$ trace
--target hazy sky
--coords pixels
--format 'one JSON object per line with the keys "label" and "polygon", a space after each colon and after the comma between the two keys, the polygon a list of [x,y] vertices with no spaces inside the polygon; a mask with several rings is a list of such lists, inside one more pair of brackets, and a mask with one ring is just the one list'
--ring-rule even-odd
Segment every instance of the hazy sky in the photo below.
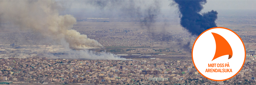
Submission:
{"label": "hazy sky", "polygon": [[[204,5],[205,9],[223,10],[256,10],[256,0],[207,0],[207,3]],[[174,2],[171,0],[160,0],[163,9],[168,9],[170,8],[169,4]],[[85,6],[83,3],[79,2],[75,3],[77,2],[73,3],[71,8],[82,8],[87,7],[88,9],[88,6]],[[172,6],[171,8],[173,8]]]}
{"label": "hazy sky", "polygon": [[[201,11],[217,10],[231,10],[235,11],[238,10],[236,11],[245,10],[252,10],[256,12],[256,0],[207,0],[207,2],[204,6],[203,4],[204,9]],[[174,6],[169,6],[170,3],[174,3],[173,2],[172,0],[161,0],[163,5],[162,5],[163,7],[161,8],[165,9],[169,9],[173,10],[178,9]]]}
{"label": "hazy sky", "polygon": [[208,9],[223,10],[252,10],[256,11],[256,0],[207,0],[207,2],[204,7],[206,8],[204,9]]}
{"label": "hazy sky", "polygon": [[[218,16],[222,16],[224,14],[238,14],[243,15],[243,13],[246,15],[248,11],[256,13],[256,0],[207,0],[207,2],[204,6],[203,4],[204,9],[200,12],[203,12],[201,13],[209,11],[214,10],[218,11]],[[109,12],[107,11],[103,12],[96,7],[91,5],[85,4],[86,3],[84,0],[68,1],[69,0],[65,1],[69,6],[67,11],[68,13],[84,15],[92,15],[96,13],[97,15],[100,11],[101,12],[104,14],[108,14]],[[175,16],[178,16],[178,10],[177,5],[170,5],[174,3],[173,0],[159,0],[161,8],[161,13],[165,15],[169,15],[171,14]],[[149,4],[147,5],[154,3],[153,0],[141,0],[145,2],[144,4]],[[255,13],[251,14],[252,15]],[[134,0],[136,1],[138,0]],[[112,13],[111,11],[110,13]],[[244,12],[245,11],[247,12]]]}

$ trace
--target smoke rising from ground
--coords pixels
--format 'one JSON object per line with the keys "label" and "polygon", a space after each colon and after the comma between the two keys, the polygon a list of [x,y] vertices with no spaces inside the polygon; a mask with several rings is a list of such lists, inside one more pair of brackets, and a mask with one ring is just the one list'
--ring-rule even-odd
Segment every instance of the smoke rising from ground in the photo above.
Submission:
{"label": "smoke rising from ground", "polygon": [[[95,47],[100,48],[103,46],[97,42],[98,41],[89,38],[85,35],[78,32],[72,29],[73,25],[76,23],[76,19],[70,15],[63,15],[59,14],[63,8],[68,8],[69,4],[74,2],[83,3],[83,5],[87,5],[92,8],[93,11],[97,10],[103,11],[101,15],[112,15],[112,17],[122,17],[126,19],[132,18],[136,18],[141,26],[142,29],[147,29],[147,33],[150,38],[156,41],[167,42],[173,41],[177,41],[179,46],[185,50],[188,50],[190,45],[190,41],[186,41],[182,39],[177,38],[173,36],[172,32],[169,32],[167,26],[171,22],[164,22],[161,28],[157,27],[156,24],[159,18],[163,18],[161,14],[162,12],[162,6],[161,1],[157,0],[80,0],[72,1],[66,0],[62,1],[55,0],[62,3],[58,3],[53,0],[22,0],[18,1],[12,0],[0,0],[0,18],[2,21],[9,22],[13,23],[23,29],[32,30],[41,34],[45,36],[50,37],[57,41],[61,42],[66,47],[74,49],[93,48]],[[199,35],[203,31],[209,28],[216,26],[215,21],[217,18],[217,11],[212,11],[207,13],[199,14],[202,9],[202,4],[206,3],[206,0],[172,0],[178,4],[178,7],[181,14],[181,25],[186,29],[193,35]],[[104,11],[110,13],[112,14],[105,14]],[[63,7],[63,3],[67,5]],[[179,42],[186,42],[185,44]],[[172,14],[167,16],[173,16]]]}
{"label": "smoke rising from ground", "polygon": [[[201,14],[199,13],[203,8],[203,6],[202,5],[206,3],[206,0],[172,0],[179,5],[178,6],[178,7],[181,17],[180,23],[182,27],[183,27],[191,33],[192,35],[197,36],[201,34],[204,31],[208,29],[216,26],[215,20],[217,19],[217,11],[213,11],[213,10],[209,12]],[[183,45],[177,44],[179,45],[185,50],[189,52],[191,52],[191,48],[189,47],[191,43],[191,42],[186,43],[188,44]],[[183,41],[179,39],[178,39],[178,41]]]}
{"label": "smoke rising from ground", "polygon": [[1,0],[0,3],[0,12],[1,16],[0,16],[2,21],[13,23],[15,25],[19,26],[19,28],[23,29],[32,30],[41,34],[45,36],[47,36],[54,39],[59,42],[63,40],[68,43],[68,47],[75,49],[94,48],[94,47],[98,48],[103,46],[100,44],[95,40],[89,38],[85,35],[81,34],[75,30],[71,29],[76,22],[76,20],[73,16],[69,15],[60,15],[58,11],[62,7],[53,0],[18,0],[20,1],[12,0]]}
{"label": "smoke rising from ground", "polygon": [[[120,14],[123,17],[134,18],[138,19],[142,29],[147,29],[147,32],[150,38],[157,41],[166,40],[168,39],[164,36],[161,34],[168,35],[171,33],[164,32],[165,28],[157,28],[154,26],[156,22],[159,15],[160,15],[161,11],[160,1],[156,0],[117,0],[86,0],[84,3],[89,5],[97,7],[101,10],[104,11],[104,10],[109,11],[114,11],[113,14],[114,16],[115,14],[117,18]],[[158,39],[160,38],[165,38],[163,39]],[[168,40],[170,40],[169,38]],[[150,2],[152,3],[149,3]]]}
{"label": "smoke rising from ground", "polygon": [[216,25],[215,21],[217,18],[217,11],[213,11],[213,10],[209,12],[201,14],[198,13],[203,9],[202,5],[206,3],[206,0],[174,0],[178,5],[179,10],[181,15],[181,19],[180,24],[186,29],[193,35],[197,35],[196,36],[200,34],[207,29],[214,27],[216,27]]}
{"label": "smoke rising from ground", "polygon": [[69,51],[69,54],[70,53],[68,57],[73,57],[91,59],[121,59],[117,56],[110,53],[108,53],[102,52],[97,54],[90,51],[85,50],[81,51],[77,51],[80,49],[97,48],[102,48],[102,45],[95,40],[93,39],[88,38],[87,35],[81,34],[77,31],[73,29],[72,28],[75,23],[76,25],[76,20],[73,16],[69,15],[60,15],[58,10],[62,10],[62,6],[53,0],[1,0],[0,2],[0,16],[1,22],[7,23],[11,23],[21,29],[28,30],[35,32],[39,35],[42,35],[52,39],[58,42],[59,42],[66,47],[73,50]]}
{"label": "smoke rising from ground", "polygon": [[[172,33],[168,31],[167,25],[171,23],[169,22],[162,21],[164,24],[159,28],[160,27],[156,27],[156,24],[159,20],[161,16],[162,19],[161,14],[162,2],[158,0],[86,0],[84,3],[91,6],[96,7],[100,10],[105,11],[111,11],[114,16],[119,17],[120,15],[123,17],[127,16],[129,18],[135,18],[140,20],[138,21],[142,29],[146,29],[147,31],[148,36],[153,40],[156,41],[165,42],[167,43],[171,41],[176,41],[178,46],[184,50],[188,52],[190,52],[190,41],[186,41],[182,39],[176,38]],[[170,16],[174,16],[172,15],[167,15]]]}

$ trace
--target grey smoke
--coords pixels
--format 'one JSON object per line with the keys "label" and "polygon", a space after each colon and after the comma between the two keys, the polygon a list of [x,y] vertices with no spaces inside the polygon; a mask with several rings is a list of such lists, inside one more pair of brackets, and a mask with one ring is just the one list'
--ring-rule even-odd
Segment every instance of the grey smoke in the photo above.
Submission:
{"label": "grey smoke", "polygon": [[89,48],[102,47],[102,45],[100,44],[95,40],[88,38],[87,35],[81,34],[77,31],[72,29],[73,25],[76,24],[76,20],[73,16],[69,15],[60,15],[58,11],[61,7],[53,0],[40,0],[36,1],[32,0],[18,0],[20,1],[12,0],[1,0],[0,5],[0,12],[2,21],[10,22],[13,23],[18,26],[22,29],[31,30],[39,33],[42,35],[47,36],[53,38],[57,41],[62,41],[60,40],[64,39],[66,43],[67,41],[69,46],[72,49],[80,49]]}
{"label": "grey smoke", "polygon": [[[130,18],[135,18],[139,20],[134,22],[139,22],[140,25],[142,29],[146,29],[147,31],[148,36],[155,41],[165,42],[176,41],[178,46],[179,46],[184,50],[188,52],[190,52],[191,48],[190,47],[190,41],[185,41],[185,40],[174,37],[172,33],[167,31],[167,24],[171,24],[168,22],[164,22],[163,20],[164,23],[161,28],[155,26],[161,14],[161,1],[157,0],[86,0],[84,3],[87,5],[93,6],[98,8],[99,10],[104,11],[109,11],[113,12],[114,17],[118,17],[118,14],[115,13],[119,13],[123,17],[127,16]],[[186,42],[185,44],[180,42]],[[147,3],[150,2],[152,3]],[[173,15],[168,15],[171,16]]]}
{"label": "grey smoke", "polygon": [[[11,23],[23,30],[29,30],[33,32],[35,32],[39,35],[42,35],[51,38],[57,42],[60,42],[61,44],[69,49],[78,50],[85,49],[98,48],[102,48],[103,46],[95,40],[93,39],[88,38],[86,34],[81,34],[77,31],[73,29],[72,29],[74,24],[76,24],[76,19],[71,15],[60,15],[58,11],[63,10],[63,7],[54,0],[1,0],[0,3],[0,16],[1,22],[10,23]],[[89,54],[92,52],[80,51],[80,54],[83,54],[84,56],[81,55],[80,57],[91,58],[96,59],[95,57],[103,56],[107,58],[108,56],[112,59],[114,55],[113,54],[105,53],[107,54],[101,53],[102,55],[97,56],[94,54]]]}
{"label": "grey smoke", "polygon": [[[162,29],[164,28],[160,28],[156,29],[154,26],[155,22],[156,22],[158,17],[161,12],[161,8],[158,0],[148,0],[150,1],[144,0],[87,0],[83,3],[90,5],[98,7],[100,10],[105,11],[103,10],[110,11],[119,11],[117,12],[121,14],[120,15],[126,16],[130,18],[134,18],[138,19],[141,26],[141,28],[146,29],[149,36],[150,37],[154,40],[156,40],[158,41],[163,39],[157,39],[160,38],[155,36],[157,35],[163,37],[165,36],[160,35],[164,33],[166,34],[164,35],[169,35],[164,32],[156,32],[156,30],[164,30]],[[149,2],[151,1],[153,3],[148,4],[144,4]],[[166,37],[165,40],[167,39]]]}

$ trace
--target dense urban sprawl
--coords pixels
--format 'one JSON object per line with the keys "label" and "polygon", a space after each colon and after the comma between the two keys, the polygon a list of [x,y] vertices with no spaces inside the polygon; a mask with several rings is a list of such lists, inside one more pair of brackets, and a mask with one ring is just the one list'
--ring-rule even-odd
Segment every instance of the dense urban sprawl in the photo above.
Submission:
{"label": "dense urban sprawl", "polygon": [[61,84],[77,83],[98,84],[151,84],[149,85],[156,84],[193,84],[191,85],[198,84],[250,84],[255,83],[255,76],[256,74],[254,70],[256,70],[255,65],[254,57],[248,58],[242,70],[234,77],[232,79],[220,82],[215,82],[207,79],[200,75],[194,67],[192,61],[184,60],[172,60],[154,59],[132,60],[88,60],[66,59],[52,59],[40,57],[32,57],[28,58],[16,58],[0,59],[0,81],[10,81],[13,83],[29,83],[52,84],[56,83]]}

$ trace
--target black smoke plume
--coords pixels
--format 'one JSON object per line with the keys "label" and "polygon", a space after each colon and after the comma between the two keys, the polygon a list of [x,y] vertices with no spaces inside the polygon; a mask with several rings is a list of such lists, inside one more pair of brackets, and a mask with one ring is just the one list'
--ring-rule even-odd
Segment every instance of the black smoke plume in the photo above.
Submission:
{"label": "black smoke plume", "polygon": [[203,9],[202,5],[206,3],[206,0],[174,0],[178,5],[179,10],[181,14],[181,19],[180,24],[186,29],[193,35],[198,35],[200,34],[207,29],[214,27],[216,27],[216,25],[215,21],[217,18],[217,11],[212,10],[212,11],[206,13],[200,14],[199,12]]}

